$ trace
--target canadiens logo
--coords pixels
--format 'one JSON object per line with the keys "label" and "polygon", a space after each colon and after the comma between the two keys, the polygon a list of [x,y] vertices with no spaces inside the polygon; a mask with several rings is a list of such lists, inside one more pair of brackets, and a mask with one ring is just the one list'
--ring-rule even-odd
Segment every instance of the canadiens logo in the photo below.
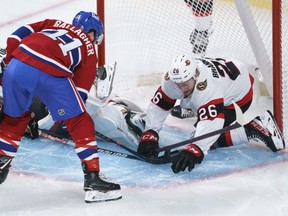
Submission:
{"label": "canadiens logo", "polygon": [[207,85],[207,78],[205,81],[201,82],[199,82],[196,86],[197,90],[202,91],[206,89]]}

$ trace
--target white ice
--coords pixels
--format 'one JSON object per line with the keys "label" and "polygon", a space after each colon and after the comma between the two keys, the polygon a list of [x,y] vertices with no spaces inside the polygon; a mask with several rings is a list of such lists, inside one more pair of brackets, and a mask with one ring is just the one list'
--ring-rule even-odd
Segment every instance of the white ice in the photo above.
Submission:
{"label": "white ice", "polygon": [[[288,214],[288,168],[287,159],[272,164],[268,164],[238,171],[206,179],[180,182],[152,187],[137,185],[122,185],[123,198],[119,201],[102,203],[88,204],[84,203],[84,193],[81,180],[68,181],[50,176],[45,176],[45,172],[40,175],[30,174],[16,169],[12,169],[5,183],[0,186],[0,216],[7,216],[35,216],[61,216],[65,215],[74,216],[103,215],[107,216],[118,215],[131,215],[135,216],[146,215],[165,215],[230,216],[236,215],[259,216],[283,216]],[[52,0],[46,1],[28,0],[24,1],[16,0],[6,0],[1,3],[0,24],[0,46],[4,48],[6,37],[20,25],[48,18],[57,18],[70,22],[72,17],[80,10],[95,11],[95,0],[60,0]],[[129,173],[125,165],[118,164],[118,175]],[[136,93],[144,97],[138,102],[144,105],[148,102],[149,98],[141,92]],[[185,130],[189,130],[187,120],[184,125],[178,121],[173,123],[178,127],[182,126]],[[21,160],[22,156],[18,156],[18,163],[25,164],[25,160]],[[149,173],[141,177],[149,182]],[[41,157],[34,161],[35,165],[41,162]],[[71,173],[81,177],[80,165],[79,172]],[[153,172],[153,166],[147,166],[148,170]],[[35,156],[27,152],[26,157]],[[193,172],[180,175],[193,175]],[[52,160],[47,166],[53,166]],[[265,105],[271,106],[270,101]],[[288,154],[286,150],[281,154]],[[64,168],[63,173],[68,172]],[[159,175],[159,182],[162,176]]]}

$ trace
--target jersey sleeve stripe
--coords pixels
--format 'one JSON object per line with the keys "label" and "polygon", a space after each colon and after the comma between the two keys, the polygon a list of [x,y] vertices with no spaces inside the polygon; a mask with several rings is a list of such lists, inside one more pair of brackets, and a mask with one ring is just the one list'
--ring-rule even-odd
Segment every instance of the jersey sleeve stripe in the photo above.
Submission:
{"label": "jersey sleeve stripe", "polygon": [[21,49],[24,52],[37,59],[46,63],[55,67],[60,70],[64,71],[70,74],[71,76],[72,72],[70,70],[61,64],[54,60],[35,51],[31,49],[27,46],[23,44],[22,44],[17,48]]}

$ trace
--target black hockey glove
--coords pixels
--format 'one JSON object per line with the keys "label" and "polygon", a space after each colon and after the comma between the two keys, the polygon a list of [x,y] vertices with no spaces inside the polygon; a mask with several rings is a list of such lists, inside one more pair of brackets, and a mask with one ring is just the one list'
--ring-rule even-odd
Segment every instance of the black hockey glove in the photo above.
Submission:
{"label": "black hockey glove", "polygon": [[39,136],[38,125],[37,121],[33,118],[34,119],[31,119],[27,126],[26,130],[24,135],[28,138],[33,140],[34,139],[38,138]]}
{"label": "black hockey glove", "polygon": [[160,148],[159,147],[159,136],[157,132],[153,130],[150,130],[143,132],[140,137],[140,140],[137,152],[141,155],[143,156],[152,158],[153,157],[158,157],[158,152],[155,152],[152,150]]}
{"label": "black hockey glove", "polygon": [[186,168],[188,168],[189,173],[195,166],[195,164],[200,164],[202,161],[204,157],[203,151],[196,145],[194,144],[190,144],[188,145],[178,153],[178,155],[173,158],[172,163],[171,169],[172,169],[174,173],[178,173],[181,171],[185,171]]}
{"label": "black hockey glove", "polygon": [[0,124],[4,118],[3,107],[3,102],[1,98],[0,99]]}
{"label": "black hockey glove", "polygon": [[97,69],[97,73],[96,77],[100,79],[101,80],[105,80],[105,79],[107,76],[106,68],[103,66],[102,67],[98,67]]}
{"label": "black hockey glove", "polygon": [[0,57],[0,77],[3,77],[3,73],[7,65],[5,63],[5,57],[1,59]]}

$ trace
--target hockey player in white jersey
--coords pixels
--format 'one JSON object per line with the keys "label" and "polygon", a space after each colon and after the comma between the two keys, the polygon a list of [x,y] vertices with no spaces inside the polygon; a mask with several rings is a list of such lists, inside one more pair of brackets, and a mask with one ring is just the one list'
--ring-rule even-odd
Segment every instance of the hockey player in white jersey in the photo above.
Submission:
{"label": "hockey player in white jersey", "polygon": [[[165,74],[162,84],[157,90],[148,107],[147,111],[145,132],[141,136],[140,142],[138,148],[138,153],[148,157],[157,157],[157,152],[159,137],[158,133],[161,129],[166,118],[169,114],[175,103],[179,98],[181,107],[190,109],[197,114],[195,137],[220,129],[229,125],[236,120],[236,116],[233,101],[241,108],[242,112],[246,112],[251,104],[253,96],[253,78],[244,64],[236,60],[219,58],[215,59],[207,58],[195,58],[190,55],[178,55],[172,62],[171,70]],[[208,150],[213,148],[224,147],[245,143],[252,139],[256,139],[261,141],[274,152],[278,151],[285,148],[284,140],[271,112],[267,111],[263,116],[259,116],[254,119],[243,127],[218,135],[189,144],[179,151],[179,154],[173,159],[171,168],[175,174],[188,168],[188,172],[194,168],[195,164],[200,164]]]}

